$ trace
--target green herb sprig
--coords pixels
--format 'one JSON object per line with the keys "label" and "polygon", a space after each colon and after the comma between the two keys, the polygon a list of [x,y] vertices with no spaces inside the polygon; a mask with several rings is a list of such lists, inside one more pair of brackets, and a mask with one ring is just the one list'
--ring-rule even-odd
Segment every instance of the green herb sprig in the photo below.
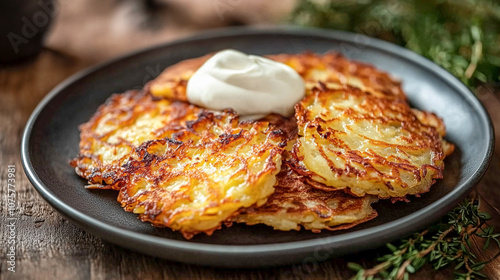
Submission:
{"label": "green herb sprig", "polygon": [[[399,245],[388,243],[387,247],[391,252],[377,259],[380,263],[371,268],[367,269],[356,263],[349,263],[348,267],[357,273],[352,279],[359,280],[391,279],[398,280],[409,279],[410,275],[416,272],[426,264],[431,264],[435,270],[454,264],[456,280],[468,280],[486,278],[481,272],[485,265],[499,256],[500,252],[500,233],[495,233],[493,226],[487,225],[487,221],[491,219],[490,215],[479,211],[477,200],[465,200],[438,223],[423,232],[415,234],[410,238],[399,241]],[[483,249],[487,249],[492,244],[498,248],[499,252],[492,259],[478,262],[476,256],[471,250],[471,239],[474,235],[485,240]]]}
{"label": "green herb sprig", "polygon": [[500,80],[500,3],[496,0],[408,0],[404,1],[394,0],[301,0],[291,15],[291,22],[295,24],[356,32],[383,39],[406,47],[430,59],[452,73],[473,90],[482,83],[497,84]]}

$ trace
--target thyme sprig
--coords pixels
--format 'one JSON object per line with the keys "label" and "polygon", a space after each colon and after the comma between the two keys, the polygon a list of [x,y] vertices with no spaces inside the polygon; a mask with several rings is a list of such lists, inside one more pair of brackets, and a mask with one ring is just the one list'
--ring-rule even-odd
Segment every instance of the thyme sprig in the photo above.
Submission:
{"label": "thyme sprig", "polygon": [[[500,233],[495,233],[493,226],[486,224],[491,218],[489,214],[479,211],[477,200],[473,199],[465,201],[451,211],[438,223],[419,233],[415,233],[409,238],[398,241],[399,245],[388,243],[387,247],[391,252],[377,259],[380,263],[371,268],[366,269],[356,263],[349,263],[348,267],[357,273],[352,279],[359,280],[391,279],[398,280],[409,279],[410,275],[416,272],[428,263],[437,270],[450,265],[454,265],[455,273],[455,279],[462,280],[482,279],[487,277],[481,271],[487,263],[497,258],[500,254]],[[471,240],[473,236],[485,240],[483,249],[485,250],[492,244],[498,248],[499,252],[491,259],[484,261],[477,261],[477,257],[471,250]]]}

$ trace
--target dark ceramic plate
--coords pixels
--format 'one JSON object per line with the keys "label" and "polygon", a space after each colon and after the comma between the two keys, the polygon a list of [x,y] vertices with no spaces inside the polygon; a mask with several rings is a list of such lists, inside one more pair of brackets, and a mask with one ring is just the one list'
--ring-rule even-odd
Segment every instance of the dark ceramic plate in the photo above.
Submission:
{"label": "dark ceramic plate", "polygon": [[[182,262],[229,267],[251,267],[325,260],[326,255],[340,255],[376,247],[422,228],[444,215],[450,209],[477,183],[487,168],[493,149],[493,136],[491,123],[483,107],[469,90],[448,72],[418,55],[400,47],[375,39],[348,33],[310,29],[285,28],[267,29],[243,29],[239,28],[213,32],[138,52],[79,73],[55,88],[38,106],[27,123],[22,142],[22,159],[26,174],[36,189],[55,209],[87,231],[108,241],[140,252]],[[158,229],[139,221],[134,214],[125,212],[116,201],[117,193],[113,191],[91,191],[83,188],[85,181],[77,176],[67,162],[77,155],[79,139],[78,126],[89,119],[96,110],[111,94],[142,87],[144,83],[158,75],[164,68],[182,60],[199,56],[226,48],[232,48],[255,54],[296,53],[308,50],[320,53],[333,50],[341,52],[349,58],[370,63],[402,80],[404,87],[412,106],[437,113],[444,119],[448,132],[447,139],[457,146],[455,153],[446,160],[445,178],[432,187],[431,191],[407,203],[399,202],[394,204],[384,201],[374,205],[380,215],[376,219],[347,230],[334,232],[324,231],[318,234],[305,231],[279,232],[265,226],[253,226],[237,225],[217,231],[211,237],[201,234],[187,242],[180,234],[167,229]]]}

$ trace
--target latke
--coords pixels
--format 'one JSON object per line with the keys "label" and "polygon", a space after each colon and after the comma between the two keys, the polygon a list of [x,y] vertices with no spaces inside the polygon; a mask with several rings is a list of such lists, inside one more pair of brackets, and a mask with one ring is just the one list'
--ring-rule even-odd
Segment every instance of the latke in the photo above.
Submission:
{"label": "latke", "polygon": [[[323,54],[317,54],[309,52],[297,54],[278,54],[264,56],[270,59],[286,64],[295,70],[304,80],[306,87],[306,94],[309,94],[311,89],[316,86],[321,82],[331,88],[339,88],[345,85],[359,88],[378,96],[404,100],[407,100],[401,88],[401,83],[383,72],[370,65],[355,61],[348,60],[340,54],[335,52],[330,52]],[[209,54],[201,57],[185,60],[167,68],[156,78],[148,83],[145,88],[148,91],[154,96],[176,100],[187,101],[186,87],[189,79],[200,66],[213,55]]]}
{"label": "latke", "polygon": [[261,206],[274,190],[276,175],[280,170],[282,153],[284,145],[284,134],[266,122],[238,122],[238,117],[232,110],[218,113],[206,111],[196,121],[188,122],[185,130],[180,131],[169,138],[147,141],[140,146],[124,166],[124,172],[120,180],[121,191],[118,198],[125,210],[138,214],[141,220],[148,221],[157,226],[165,226],[179,231],[188,239],[194,234],[201,232],[210,234],[241,208],[253,205]]}
{"label": "latke", "polygon": [[381,97],[357,88],[347,86],[341,89],[315,88],[311,94],[296,105],[296,114],[299,136],[293,151],[294,157],[300,167],[298,171],[316,181],[326,185],[332,190],[345,189],[357,196],[371,194],[382,198],[399,197],[426,192],[435,181],[443,177],[444,157],[454,149],[452,145],[443,140],[444,126],[439,118],[429,113],[419,113],[403,100]]}
{"label": "latke", "polygon": [[259,207],[255,207],[243,208],[238,215],[233,218],[234,221],[250,225],[261,224],[265,224],[275,229],[284,231],[306,229],[315,232],[319,232],[324,229],[329,230],[333,230],[346,229],[375,218],[378,214],[370,205],[378,200],[375,196],[368,195],[361,197],[355,197],[341,190],[331,191],[324,191],[316,188],[309,184],[307,180],[291,169],[290,169],[284,161],[281,172],[277,176],[277,182],[274,193],[270,195],[266,203]]}
{"label": "latke", "polygon": [[105,104],[101,105],[90,120],[80,126],[80,154],[71,163],[77,174],[88,180],[91,187],[114,188],[114,182],[119,178],[120,168],[128,159],[131,152],[145,141],[167,137],[184,127],[187,121],[196,119],[198,114],[202,112],[202,109],[184,102],[168,100],[156,100],[150,95],[140,91],[129,91],[123,94],[116,94],[109,98]]}

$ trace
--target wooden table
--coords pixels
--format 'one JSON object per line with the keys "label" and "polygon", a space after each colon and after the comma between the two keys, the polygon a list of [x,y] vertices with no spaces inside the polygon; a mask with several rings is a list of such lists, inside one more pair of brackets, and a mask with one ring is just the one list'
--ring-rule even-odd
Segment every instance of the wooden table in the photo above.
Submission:
{"label": "wooden table", "polygon": [[[0,68],[0,176],[2,201],[0,230],[2,238],[0,279],[236,279],[346,279],[352,275],[345,265],[350,261],[360,262],[366,266],[373,264],[374,252],[325,261],[314,267],[290,266],[245,270],[219,269],[176,263],[136,253],[117,247],[89,234],[64,219],[43,200],[31,185],[22,171],[19,149],[22,132],[29,115],[38,103],[55,85],[82,68],[129,51],[187,35],[200,29],[235,24],[275,23],[292,8],[294,1],[254,1],[250,4],[243,4],[239,1],[214,0],[217,5],[227,5],[222,14],[211,1],[160,1],[154,12],[133,1],[61,0],[56,22],[46,44],[47,48],[33,61],[20,65]],[[16,165],[17,215],[17,260],[15,274],[7,270],[6,185],[9,165]],[[497,149],[487,174],[478,187],[478,191],[491,206],[489,210],[494,216],[494,223],[500,226],[500,215],[493,208],[500,209],[500,136],[497,132]],[[497,131],[500,132],[500,95],[484,87],[479,96],[490,113]],[[411,279],[450,279],[453,269],[447,269],[436,272],[426,267]],[[498,259],[486,267],[485,271],[491,279],[500,279],[500,263]],[[496,253],[478,249],[477,253],[482,260]],[[487,204],[483,203],[482,208],[488,208]]]}

